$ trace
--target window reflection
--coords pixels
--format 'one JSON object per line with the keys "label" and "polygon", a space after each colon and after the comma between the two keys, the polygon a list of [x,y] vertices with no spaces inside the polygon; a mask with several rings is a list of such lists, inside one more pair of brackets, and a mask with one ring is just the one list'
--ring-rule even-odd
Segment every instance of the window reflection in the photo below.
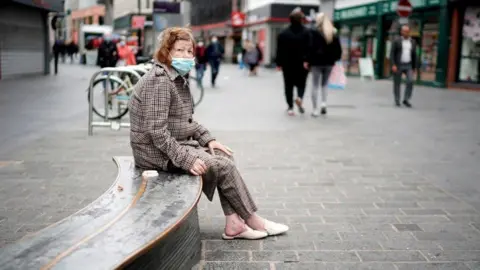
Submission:
{"label": "window reflection", "polygon": [[480,71],[480,7],[470,7],[465,10],[463,29],[463,36],[460,55],[460,66],[459,73],[458,77],[460,81],[473,82],[479,83],[480,81],[479,75]]}

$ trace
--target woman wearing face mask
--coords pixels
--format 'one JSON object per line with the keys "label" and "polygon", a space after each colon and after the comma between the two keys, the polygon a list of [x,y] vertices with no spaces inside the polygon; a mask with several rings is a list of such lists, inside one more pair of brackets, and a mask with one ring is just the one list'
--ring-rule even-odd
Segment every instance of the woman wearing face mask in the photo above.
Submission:
{"label": "woman wearing face mask", "polygon": [[203,186],[203,191],[209,200],[213,199],[215,189],[218,189],[220,201],[226,218],[225,232],[222,236],[225,239],[259,239],[271,235],[277,235],[287,231],[288,227],[262,218],[256,214],[257,208],[241,176],[232,159],[232,150],[215,140],[207,129],[192,119],[193,104],[186,77],[195,64],[194,54],[195,50],[195,42],[190,29],[175,27],[164,30],[155,57],[155,65],[138,83],[135,88],[135,92],[129,104],[131,124],[131,144],[136,166],[142,169],[149,169],[188,173],[202,176]]}
{"label": "woman wearing face mask", "polygon": [[136,65],[136,61],[135,56],[132,49],[126,44],[126,38],[122,36],[120,40],[117,44],[117,48],[119,59],[117,63],[117,66],[121,66]]}

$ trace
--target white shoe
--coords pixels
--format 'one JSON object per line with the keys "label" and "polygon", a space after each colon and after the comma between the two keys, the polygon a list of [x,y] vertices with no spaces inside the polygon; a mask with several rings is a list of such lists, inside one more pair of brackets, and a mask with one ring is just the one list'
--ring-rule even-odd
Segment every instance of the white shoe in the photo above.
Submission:
{"label": "white shoe", "polygon": [[313,113],[312,111],[312,116],[314,117],[318,117],[320,115],[320,111],[317,107],[317,109],[314,109]]}
{"label": "white shoe", "polygon": [[295,116],[295,114],[293,110],[292,109],[288,109],[290,110],[287,110],[287,114],[290,116]]}
{"label": "white shoe", "polygon": [[246,226],[246,230],[243,232],[234,236],[229,236],[224,233],[223,235],[222,233],[222,237],[224,240],[243,239],[252,240],[261,239],[266,237],[269,235],[268,232],[259,231],[251,229],[249,226]]}
{"label": "white shoe", "polygon": [[264,221],[265,223],[265,229],[269,236],[273,236],[285,233],[286,232],[289,230],[289,227],[283,224],[273,222],[265,219]]}

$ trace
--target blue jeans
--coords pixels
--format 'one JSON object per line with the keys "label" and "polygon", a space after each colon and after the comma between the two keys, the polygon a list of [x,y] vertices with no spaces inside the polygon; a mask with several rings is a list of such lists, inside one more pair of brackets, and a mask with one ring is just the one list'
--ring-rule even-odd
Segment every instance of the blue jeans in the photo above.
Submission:
{"label": "blue jeans", "polygon": [[211,82],[214,87],[215,83],[215,82],[219,72],[220,63],[220,59],[212,59],[208,61],[211,69],[211,73],[212,77],[211,78]]}
{"label": "blue jeans", "polygon": [[203,80],[204,75],[206,67],[206,64],[198,64],[197,68],[196,69],[196,75],[197,81],[201,84]]}

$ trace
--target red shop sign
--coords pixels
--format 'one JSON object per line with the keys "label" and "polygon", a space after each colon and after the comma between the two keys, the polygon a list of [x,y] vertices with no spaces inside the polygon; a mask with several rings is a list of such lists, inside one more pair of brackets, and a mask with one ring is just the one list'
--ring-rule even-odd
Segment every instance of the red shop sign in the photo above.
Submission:
{"label": "red shop sign", "polygon": [[243,26],[245,23],[246,16],[245,13],[234,11],[233,13],[232,11],[231,18],[232,26],[235,27]]}

